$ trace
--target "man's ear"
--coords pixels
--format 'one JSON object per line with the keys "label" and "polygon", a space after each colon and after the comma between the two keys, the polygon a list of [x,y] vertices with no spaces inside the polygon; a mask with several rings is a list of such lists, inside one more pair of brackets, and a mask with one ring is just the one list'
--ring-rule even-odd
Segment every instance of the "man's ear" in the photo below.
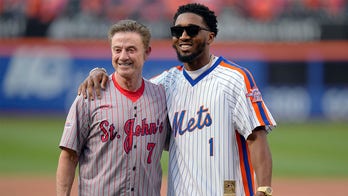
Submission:
{"label": "man's ear", "polygon": [[209,32],[208,43],[209,46],[214,40],[215,38],[215,33],[213,32]]}
{"label": "man's ear", "polygon": [[146,60],[149,56],[152,50],[151,46],[150,46],[146,49],[145,54],[145,58]]}

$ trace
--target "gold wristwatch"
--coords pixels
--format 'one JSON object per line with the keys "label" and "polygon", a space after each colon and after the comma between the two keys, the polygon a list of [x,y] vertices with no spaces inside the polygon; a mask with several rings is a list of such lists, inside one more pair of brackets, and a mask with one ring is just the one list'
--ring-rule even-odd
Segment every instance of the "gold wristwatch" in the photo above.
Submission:
{"label": "gold wristwatch", "polygon": [[267,196],[272,196],[273,189],[271,187],[267,186],[260,186],[262,187],[258,187],[257,190],[257,191],[262,192]]}

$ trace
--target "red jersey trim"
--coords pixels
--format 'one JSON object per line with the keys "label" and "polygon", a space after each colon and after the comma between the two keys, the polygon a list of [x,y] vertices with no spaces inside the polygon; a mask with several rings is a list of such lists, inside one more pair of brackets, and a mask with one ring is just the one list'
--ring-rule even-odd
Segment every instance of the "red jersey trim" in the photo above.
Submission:
{"label": "red jersey trim", "polygon": [[119,91],[133,102],[136,102],[143,94],[145,88],[145,84],[143,79],[142,78],[142,83],[141,87],[134,92],[130,91],[127,90],[122,88],[117,82],[115,76],[115,74],[112,75],[112,80],[115,86]]}

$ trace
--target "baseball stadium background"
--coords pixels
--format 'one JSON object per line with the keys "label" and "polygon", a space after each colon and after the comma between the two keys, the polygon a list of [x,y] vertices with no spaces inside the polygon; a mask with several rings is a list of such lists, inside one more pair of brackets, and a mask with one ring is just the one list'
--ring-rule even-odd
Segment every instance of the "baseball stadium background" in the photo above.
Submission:
{"label": "baseball stadium background", "polygon": [[[218,16],[219,33],[215,42],[212,46],[212,54],[221,55],[246,67],[253,73],[265,100],[278,123],[278,127],[268,137],[273,156],[273,187],[277,196],[296,195],[300,196],[315,195],[341,195],[347,193],[348,181],[348,141],[348,56],[348,4],[346,0],[200,0],[214,10]],[[66,114],[77,92],[77,88],[93,67],[105,67],[110,74],[113,70],[110,59],[111,55],[106,37],[109,25],[120,19],[126,18],[137,19],[150,27],[153,35],[152,47],[153,51],[144,68],[144,77],[149,78],[174,65],[179,65],[171,45],[169,29],[173,15],[178,5],[193,1],[185,0],[53,0],[0,0],[0,195],[55,195],[55,173],[59,152],[58,146]],[[163,196],[165,191],[167,170],[168,152],[163,154],[162,163],[164,171]],[[76,194],[76,182],[72,193]]]}

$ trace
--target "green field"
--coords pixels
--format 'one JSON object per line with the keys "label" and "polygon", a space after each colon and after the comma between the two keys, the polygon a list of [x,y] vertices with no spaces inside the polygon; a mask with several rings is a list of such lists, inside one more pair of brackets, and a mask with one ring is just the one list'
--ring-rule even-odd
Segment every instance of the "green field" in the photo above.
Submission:
{"label": "green field", "polygon": [[[346,138],[348,138],[348,123],[344,122],[329,123],[317,121],[298,124],[292,123],[279,123],[279,125],[269,136],[269,141],[273,155],[273,177],[306,177],[310,178],[314,177],[337,178],[348,178],[348,143]],[[17,117],[19,118],[2,116],[0,119],[0,175],[54,175],[56,169],[59,152],[58,145],[62,131],[65,117]],[[162,161],[165,175],[166,171],[168,158],[168,153],[164,153]]]}

